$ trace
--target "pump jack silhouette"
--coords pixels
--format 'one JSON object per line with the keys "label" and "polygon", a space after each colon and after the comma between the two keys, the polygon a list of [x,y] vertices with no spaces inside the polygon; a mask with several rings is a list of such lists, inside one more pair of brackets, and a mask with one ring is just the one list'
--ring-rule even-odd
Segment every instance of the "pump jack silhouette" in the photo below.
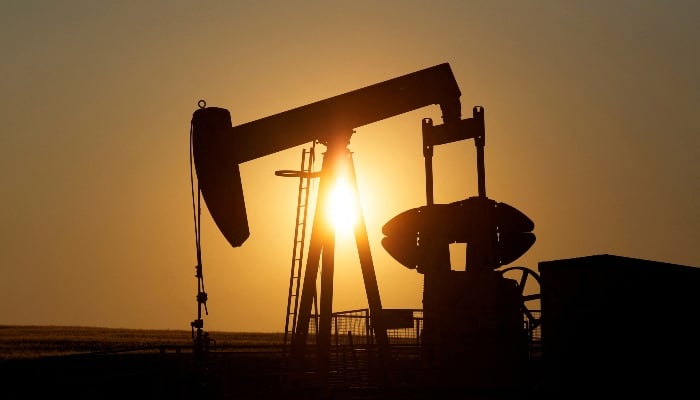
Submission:
{"label": "pump jack silhouette", "polygon": [[[321,269],[320,313],[316,367],[322,380],[327,372],[330,346],[335,235],[323,212],[330,188],[340,174],[346,174],[357,195],[357,183],[348,145],[355,128],[436,103],[441,108],[443,124],[434,126],[431,119],[423,119],[423,147],[425,159],[427,205],[400,214],[384,226],[383,247],[402,264],[425,275],[424,307],[425,311],[426,359],[435,372],[435,379],[440,380],[466,361],[460,357],[468,357],[482,363],[487,375],[518,358],[522,320],[520,294],[511,282],[504,281],[493,270],[521,256],[534,243],[533,224],[525,215],[511,207],[487,198],[485,193],[484,162],[485,129],[483,108],[474,106],[472,118],[461,119],[460,91],[449,64],[445,63],[241,125],[232,126],[229,110],[204,106],[195,111],[192,120],[193,157],[200,189],[211,215],[220,230],[233,247],[241,246],[250,235],[239,168],[239,164],[312,141],[324,144],[327,148],[323,161],[298,318],[292,341],[292,368],[303,368],[313,299],[316,294],[316,276]],[[434,204],[432,196],[432,147],[465,139],[474,139],[476,144],[479,196],[448,205]],[[388,337],[365,224],[361,210],[354,233],[381,367],[387,367],[391,357]],[[467,269],[456,277],[449,265],[449,243],[468,242]],[[489,311],[503,314],[485,334],[474,335],[476,326],[488,325],[494,316],[481,314],[484,304]],[[473,324],[465,329],[458,320],[450,320],[455,299],[460,312]],[[451,350],[466,332],[477,339]],[[473,351],[479,347],[497,353],[496,362],[487,362],[493,355]],[[445,225],[444,219],[452,219],[453,223]],[[497,349],[504,344],[507,351]]]}

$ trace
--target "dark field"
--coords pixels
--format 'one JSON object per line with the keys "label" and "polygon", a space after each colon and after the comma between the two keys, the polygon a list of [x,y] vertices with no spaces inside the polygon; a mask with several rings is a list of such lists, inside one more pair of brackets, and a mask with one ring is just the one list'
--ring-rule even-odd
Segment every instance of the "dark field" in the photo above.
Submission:
{"label": "dark field", "polygon": [[283,388],[281,380],[282,360],[281,356],[282,334],[266,333],[237,333],[211,332],[212,346],[206,360],[197,361],[193,352],[191,331],[113,329],[80,327],[0,326],[0,399],[57,398],[86,399],[146,398],[151,399],[208,398],[212,399],[225,398],[251,399],[276,398]]}
{"label": "dark field", "polygon": [[349,399],[421,400],[426,399],[523,399],[532,397],[532,393],[501,393],[455,390],[448,388],[425,387],[416,383],[421,379],[412,369],[402,378],[401,384],[392,386],[362,385],[340,382],[323,386],[300,379],[290,384],[282,351],[283,335],[274,333],[239,333],[211,332],[212,345],[205,357],[194,357],[191,331],[106,329],[102,328],[71,327],[0,326],[0,399],[64,398],[78,399]]}
{"label": "dark field", "polygon": [[[191,331],[183,330],[146,330],[81,327],[23,326],[0,326],[0,360],[31,359],[46,357],[76,355],[93,355],[97,353],[150,353],[163,351],[170,352],[190,352],[193,344]],[[283,345],[283,333],[246,333],[210,332],[213,348],[224,349],[240,349],[264,347],[274,348]]]}

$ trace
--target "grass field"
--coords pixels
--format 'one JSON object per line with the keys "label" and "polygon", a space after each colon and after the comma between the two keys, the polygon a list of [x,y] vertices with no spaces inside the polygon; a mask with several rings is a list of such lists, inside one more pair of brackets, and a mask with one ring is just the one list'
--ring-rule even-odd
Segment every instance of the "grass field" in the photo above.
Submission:
{"label": "grass field", "polygon": [[187,330],[150,330],[57,326],[16,326],[0,325],[0,385],[3,399],[54,398],[86,399],[161,398],[175,399],[204,398],[214,399],[235,397],[241,399],[278,398],[281,391],[283,333],[209,332],[211,343],[205,362],[194,356],[192,332]]}
{"label": "grass field", "polygon": [[350,364],[342,364],[348,370],[335,368],[320,385],[320,375],[301,375],[290,382],[286,360],[282,355],[283,333],[209,332],[212,342],[211,350],[202,360],[193,355],[192,332],[185,330],[141,330],[83,327],[27,326],[0,326],[0,383],[2,400],[40,398],[103,399],[212,399],[262,400],[266,399],[345,400],[452,400],[487,399],[528,400],[522,393],[500,392],[487,394],[470,389],[436,386],[422,379],[421,372],[415,365],[395,366],[391,371],[391,379],[379,386],[370,377],[363,351],[348,359]]}
{"label": "grass field", "polygon": [[[21,359],[33,359],[42,357],[117,352],[155,351],[162,350],[173,351],[189,351],[193,347],[192,332],[187,330],[149,330],[59,326],[22,326],[0,325],[0,360]],[[283,343],[283,333],[210,332],[213,348],[274,347]]]}

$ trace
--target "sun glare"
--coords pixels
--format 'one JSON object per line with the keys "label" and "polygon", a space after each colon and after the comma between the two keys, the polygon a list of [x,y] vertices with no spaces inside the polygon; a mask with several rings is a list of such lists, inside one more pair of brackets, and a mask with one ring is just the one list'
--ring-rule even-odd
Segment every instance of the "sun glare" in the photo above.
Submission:
{"label": "sun glare", "polygon": [[328,208],[329,217],[336,231],[352,231],[358,219],[358,211],[354,193],[349,183],[343,179],[338,179],[335,186],[332,190]]}

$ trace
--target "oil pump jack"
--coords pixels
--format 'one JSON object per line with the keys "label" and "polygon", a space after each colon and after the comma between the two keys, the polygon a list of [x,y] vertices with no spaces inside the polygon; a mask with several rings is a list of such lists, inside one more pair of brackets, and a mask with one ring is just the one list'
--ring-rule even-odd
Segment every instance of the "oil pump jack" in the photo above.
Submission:
{"label": "oil pump jack", "polygon": [[[331,326],[335,233],[322,211],[331,187],[339,174],[347,172],[348,183],[358,188],[348,146],[356,128],[430,105],[438,105],[442,112],[442,124],[434,126],[432,120],[423,120],[423,147],[425,159],[427,205],[400,214],[384,226],[383,247],[402,264],[425,275],[424,302],[426,359],[438,378],[463,363],[483,363],[490,374],[505,367],[499,362],[509,362],[518,349],[513,350],[512,339],[519,341],[522,321],[520,295],[511,283],[504,281],[495,269],[517,258],[534,243],[533,223],[514,208],[487,198],[485,194],[483,148],[485,143],[483,109],[475,106],[472,118],[461,119],[460,91],[449,64],[445,63],[233,127],[229,111],[223,108],[199,106],[192,116],[192,141],[194,162],[201,194],[214,221],[231,246],[240,247],[250,235],[239,164],[310,142],[325,144],[316,205],[295,332],[292,338],[292,365],[303,365],[313,301],[317,295],[316,278],[320,270],[321,280],[317,363],[319,372],[328,366]],[[479,195],[450,205],[434,204],[432,197],[432,147],[465,139],[474,139],[476,144]],[[360,210],[359,219],[354,232],[380,365],[388,365],[391,357],[387,331],[382,314],[382,306],[365,224]],[[451,271],[449,264],[449,243],[468,242],[466,271]],[[494,350],[497,361],[489,361],[488,350]],[[484,334],[476,334],[483,325],[489,327]],[[477,352],[483,341],[492,345]],[[496,349],[503,344],[508,350]],[[461,350],[449,351],[454,346]]]}

